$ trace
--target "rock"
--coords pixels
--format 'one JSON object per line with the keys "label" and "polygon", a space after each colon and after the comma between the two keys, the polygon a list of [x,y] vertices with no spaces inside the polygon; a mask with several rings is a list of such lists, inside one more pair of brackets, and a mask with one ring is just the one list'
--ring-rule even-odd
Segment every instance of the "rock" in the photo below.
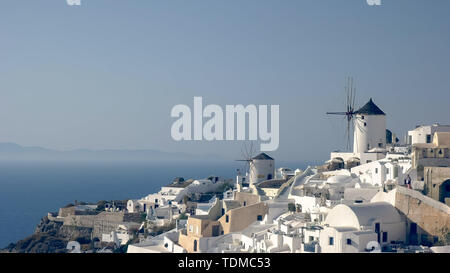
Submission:
{"label": "rock", "polygon": [[69,226],[64,226],[62,223],[49,220],[47,216],[44,216],[37,226],[34,234],[21,240],[14,244],[14,243],[9,244],[6,248],[1,250],[0,252],[21,253],[67,253],[66,247],[69,241],[77,241],[81,244],[87,245],[91,242],[92,228]]}

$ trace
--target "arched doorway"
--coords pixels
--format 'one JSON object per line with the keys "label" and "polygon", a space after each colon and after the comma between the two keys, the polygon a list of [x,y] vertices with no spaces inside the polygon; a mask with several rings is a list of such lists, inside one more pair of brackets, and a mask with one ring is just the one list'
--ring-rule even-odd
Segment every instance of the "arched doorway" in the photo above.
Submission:
{"label": "arched doorway", "polygon": [[448,179],[441,184],[439,188],[439,201],[445,203],[445,199],[448,198],[450,198],[450,179]]}

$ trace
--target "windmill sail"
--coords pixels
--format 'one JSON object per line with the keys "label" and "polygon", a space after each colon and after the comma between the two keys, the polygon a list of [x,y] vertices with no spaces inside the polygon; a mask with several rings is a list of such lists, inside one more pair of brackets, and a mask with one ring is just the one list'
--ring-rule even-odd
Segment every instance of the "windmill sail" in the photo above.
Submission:
{"label": "windmill sail", "polygon": [[344,112],[328,112],[325,114],[330,115],[342,115],[346,117],[347,125],[346,133],[347,143],[347,149],[350,149],[351,139],[351,132],[353,127],[353,123],[352,120],[355,113],[356,88],[354,86],[354,82],[352,77],[348,77],[347,79],[347,83],[345,87],[346,95],[346,111]]}

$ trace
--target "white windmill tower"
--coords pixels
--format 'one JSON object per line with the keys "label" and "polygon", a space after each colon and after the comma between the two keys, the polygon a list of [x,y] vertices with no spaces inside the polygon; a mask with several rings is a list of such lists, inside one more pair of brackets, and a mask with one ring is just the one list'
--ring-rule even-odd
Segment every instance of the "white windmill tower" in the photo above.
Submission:
{"label": "white windmill tower", "polygon": [[372,98],[363,106],[359,109],[355,111],[355,104],[356,90],[353,84],[353,79],[348,77],[348,82],[346,87],[347,97],[347,104],[345,112],[327,112],[327,114],[336,115],[345,115],[347,122],[347,148],[350,149],[350,133],[352,125],[354,130],[353,135],[354,136],[353,143],[353,154],[362,154],[374,149],[377,150],[384,150],[386,147],[386,114],[373,102]]}
{"label": "white windmill tower", "polygon": [[370,100],[365,105],[355,112],[354,127],[354,140],[353,153],[364,153],[374,149],[377,150],[384,150],[386,147],[386,115],[373,101],[371,97]]}
{"label": "white windmill tower", "polygon": [[246,170],[248,167],[248,172],[245,177],[246,177],[246,183],[242,183],[242,176],[240,177],[238,172],[237,184],[243,185],[244,184],[252,184],[263,181],[273,179],[275,171],[275,164],[274,159],[265,153],[261,153],[253,157],[254,150],[253,149],[253,145],[251,145],[250,148],[245,147],[245,149],[242,153],[244,158],[245,159],[237,160],[246,162]]}

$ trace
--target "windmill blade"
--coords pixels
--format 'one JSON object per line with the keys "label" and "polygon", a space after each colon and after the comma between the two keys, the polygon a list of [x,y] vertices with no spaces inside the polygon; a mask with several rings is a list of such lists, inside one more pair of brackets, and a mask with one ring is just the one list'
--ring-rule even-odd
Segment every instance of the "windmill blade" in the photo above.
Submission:
{"label": "windmill blade", "polygon": [[350,149],[351,141],[351,132],[353,128],[354,130],[354,124],[352,124],[354,119],[355,112],[356,90],[354,86],[354,82],[353,77],[348,76],[346,79],[346,83],[344,87],[346,98],[346,111],[344,112],[326,112],[327,115],[340,115],[345,116],[344,119],[346,119],[347,123],[346,134],[347,149]]}
{"label": "windmill blade", "polygon": [[236,161],[246,162],[245,163],[244,170],[247,171],[251,171],[249,170],[250,166],[250,162],[251,162],[255,152],[254,143],[253,141],[249,141],[251,142],[244,143],[242,148],[241,149],[241,155],[242,159]]}
{"label": "windmill blade", "polygon": [[348,113],[346,112],[326,112],[326,114],[337,115],[345,115]]}
{"label": "windmill blade", "polygon": [[349,119],[347,122],[347,149],[350,149],[350,125],[351,121]]}
{"label": "windmill blade", "polygon": [[355,108],[356,94],[356,88],[355,86],[353,95],[352,108],[352,112],[353,112]]}

